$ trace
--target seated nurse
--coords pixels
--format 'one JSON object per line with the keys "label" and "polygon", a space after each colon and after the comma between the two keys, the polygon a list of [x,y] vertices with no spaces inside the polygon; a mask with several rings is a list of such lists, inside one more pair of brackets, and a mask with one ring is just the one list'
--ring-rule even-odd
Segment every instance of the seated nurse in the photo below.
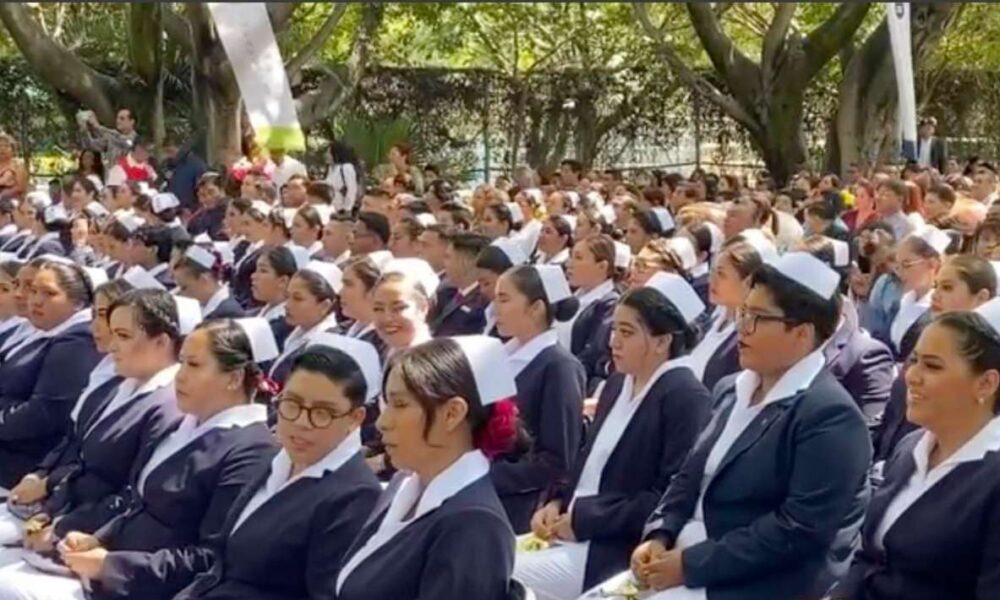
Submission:
{"label": "seated nurse", "polygon": [[643,525],[690,450],[711,410],[711,396],[686,365],[683,358],[694,344],[695,335],[692,325],[705,308],[692,287],[678,275],[661,273],[654,275],[645,286],[627,292],[614,309],[610,347],[616,369],[601,390],[597,412],[582,452],[577,456],[568,482],[556,484],[545,505],[532,517],[532,534],[553,544],[538,552],[519,551],[513,577],[533,590],[539,600],[571,600],[598,583],[627,568],[631,551],[640,541]]}
{"label": "seated nurse", "polygon": [[884,483],[873,496],[862,532],[862,544],[847,576],[829,597],[838,600],[933,600],[947,598],[985,600],[1000,597],[1000,405],[997,397],[1000,380],[1000,302],[995,298],[971,312],[950,312],[935,318],[920,334],[906,376],[909,391],[905,416],[922,429],[903,438],[884,467]]}
{"label": "seated nurse", "polygon": [[230,319],[244,316],[244,311],[237,301],[231,297],[228,287],[225,283],[226,276],[222,258],[218,253],[193,243],[185,251],[183,255],[173,267],[174,277],[182,295],[196,299],[201,305],[203,319],[207,321],[215,319]]}
{"label": "seated nurse", "polygon": [[289,379],[277,401],[277,438],[282,448],[272,461],[253,478],[234,503],[216,547],[212,569],[200,576],[174,599],[261,600],[280,598],[334,599],[337,574],[341,560],[368,517],[382,489],[364,462],[359,427],[364,420],[366,399],[377,395],[381,382],[381,366],[377,352],[370,344],[340,335],[324,333],[316,336],[302,354],[295,358]]}
{"label": "seated nurse", "polygon": [[435,339],[402,353],[390,367],[384,390],[386,405],[377,422],[392,461],[401,469],[386,489],[348,553],[336,581],[337,600],[438,600],[453,599],[506,600],[514,557],[514,536],[489,476],[490,458],[515,443],[517,411],[511,400],[517,389],[500,341],[483,336]]}
{"label": "seated nurse", "polygon": [[806,253],[790,252],[761,267],[752,277],[750,290],[738,314],[740,361],[745,370],[721,382],[714,391],[715,413],[649,519],[641,543],[632,554],[631,569],[589,592],[585,598],[595,598],[630,582],[657,591],[647,598],[658,600],[794,600],[819,597],[844,571],[868,501],[867,474],[871,453],[865,421],[857,405],[826,368],[821,346],[834,330],[839,318],[838,275],[821,261]]}
{"label": "seated nurse", "polygon": [[87,384],[89,374],[99,361],[100,357],[90,331],[91,309],[93,293],[89,279],[83,269],[75,264],[45,259],[35,259],[24,268],[35,270],[28,295],[28,317],[35,329],[32,333],[6,351],[6,358],[0,366],[0,486],[8,488],[16,484],[51,450],[59,443],[65,433],[74,402]]}
{"label": "seated nurse", "polygon": [[[204,323],[183,341],[175,384],[178,408],[186,414],[178,426],[161,440],[149,440],[132,462],[132,479],[112,503],[119,513],[93,534],[71,531],[57,544],[58,559],[72,572],[72,576],[42,574],[24,561],[0,569],[0,598],[51,600],[84,598],[105,599],[130,598],[154,599],[171,598],[211,565],[211,543],[218,538],[234,499],[256,473],[273,458],[274,449],[264,406],[250,403],[261,380],[256,361],[270,358],[277,352],[266,323],[250,326],[241,321],[224,320]],[[87,580],[90,591],[85,594],[82,581]]]}
{"label": "seated nurse", "polygon": [[0,364],[7,359],[10,351],[37,331],[29,318],[30,314],[29,300],[33,281],[38,269],[38,265],[45,261],[38,260],[27,263],[22,263],[18,260],[21,265],[17,270],[13,284],[13,302],[16,314],[20,322],[0,343]]}
{"label": "seated nurse", "polygon": [[14,258],[14,254],[0,253],[0,346],[16,332],[26,319],[18,314],[16,301],[17,275],[23,264]]}

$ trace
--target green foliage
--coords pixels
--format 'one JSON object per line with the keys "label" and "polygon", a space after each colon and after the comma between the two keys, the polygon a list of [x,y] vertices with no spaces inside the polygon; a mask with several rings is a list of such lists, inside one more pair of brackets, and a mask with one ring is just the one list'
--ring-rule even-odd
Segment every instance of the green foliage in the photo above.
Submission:
{"label": "green foliage", "polygon": [[389,119],[376,119],[350,115],[342,119],[338,124],[337,138],[352,147],[369,171],[386,160],[389,150],[394,144],[408,141],[413,127],[412,123],[406,119],[401,117]]}

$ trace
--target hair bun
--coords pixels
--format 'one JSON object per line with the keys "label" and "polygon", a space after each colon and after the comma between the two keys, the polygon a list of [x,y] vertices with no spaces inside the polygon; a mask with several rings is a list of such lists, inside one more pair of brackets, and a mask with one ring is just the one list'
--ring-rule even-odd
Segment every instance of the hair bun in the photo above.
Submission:
{"label": "hair bun", "polygon": [[477,448],[491,460],[512,450],[517,440],[519,411],[515,402],[511,399],[505,399],[494,403],[491,407],[490,418],[479,434],[476,443]]}
{"label": "hair bun", "polygon": [[580,307],[579,299],[575,296],[571,296],[556,303],[553,307],[553,314],[556,321],[563,322],[569,321],[571,319],[576,315]]}

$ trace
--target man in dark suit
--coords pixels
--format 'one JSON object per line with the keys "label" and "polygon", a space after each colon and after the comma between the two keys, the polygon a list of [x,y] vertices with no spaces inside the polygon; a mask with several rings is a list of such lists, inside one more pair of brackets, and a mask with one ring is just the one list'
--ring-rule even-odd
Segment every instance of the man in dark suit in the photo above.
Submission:
{"label": "man in dark suit", "polygon": [[436,337],[477,334],[482,332],[485,325],[485,311],[488,301],[478,288],[475,263],[479,253],[491,243],[485,236],[469,233],[456,233],[450,236],[444,263],[446,276],[455,290],[443,305],[437,307],[429,322],[432,334]]}
{"label": "man in dark suit", "polygon": [[935,137],[936,121],[935,117],[923,117],[920,122],[917,144],[917,161],[920,167],[932,167],[940,173],[945,173],[947,160],[947,148],[944,140]]}

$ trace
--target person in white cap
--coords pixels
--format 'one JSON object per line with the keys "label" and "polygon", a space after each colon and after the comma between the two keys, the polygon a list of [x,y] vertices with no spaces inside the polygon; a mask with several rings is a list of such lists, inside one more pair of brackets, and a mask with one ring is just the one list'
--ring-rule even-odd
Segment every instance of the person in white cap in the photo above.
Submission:
{"label": "person in white cap", "polygon": [[650,209],[633,211],[625,226],[625,241],[636,255],[652,240],[671,236],[675,228],[675,222],[667,209],[662,207]]}
{"label": "person in white cap", "polygon": [[268,247],[261,250],[256,261],[256,267],[251,277],[251,286],[254,302],[261,308],[255,309],[255,315],[268,321],[280,349],[283,345],[294,327],[288,323],[286,318],[289,283],[300,267],[309,263],[305,249],[298,248],[294,251],[285,247]]}
{"label": "person in white cap", "polygon": [[[974,255],[962,254],[947,257],[936,275],[930,310],[932,317],[938,317],[945,314],[974,310],[993,299],[999,289],[995,265]],[[907,389],[905,371],[901,371],[896,376],[891,388],[890,397],[873,435],[874,463],[879,474],[885,471],[879,465],[890,457],[901,440],[918,427],[907,419]]]}
{"label": "person in white cap", "polygon": [[36,229],[36,239],[22,254],[26,261],[43,255],[68,256],[73,248],[70,235],[71,221],[65,207],[60,204],[54,204],[44,209],[41,213]]}
{"label": "person in white cap", "polygon": [[751,276],[751,289],[739,311],[740,361],[745,370],[717,385],[712,396],[716,412],[642,530],[644,542],[631,554],[632,577],[656,590],[651,599],[769,600],[820,596],[827,590],[846,561],[866,507],[871,448],[864,417],[851,397],[826,369],[821,347],[833,332],[839,319],[839,275],[807,253],[790,252],[761,267]]}
{"label": "person in white cap", "polygon": [[711,395],[687,367],[683,358],[695,343],[694,321],[705,308],[692,288],[678,275],[660,273],[651,279],[648,286],[626,292],[614,310],[614,330],[611,341],[615,370],[599,393],[597,416],[580,455],[576,457],[569,481],[555,485],[546,503],[532,518],[532,532],[537,538],[551,542],[545,551],[518,553],[514,577],[532,589],[540,600],[577,598],[583,591],[628,568],[631,551],[639,543],[642,526],[693,445],[710,414]]}
{"label": "person in white cap", "polygon": [[489,246],[490,240],[487,236],[471,233],[456,233],[449,236],[447,251],[445,257],[445,275],[449,284],[446,291],[438,293],[434,309],[428,319],[429,326],[434,337],[481,334],[485,325],[485,310],[489,301],[480,287],[477,276],[476,262],[483,250]]}
{"label": "person in white cap", "polygon": [[671,242],[673,238],[655,238],[648,242],[632,259],[627,279],[627,285],[629,289],[636,289],[645,285],[648,280],[655,274],[661,272],[677,274],[685,278],[689,278],[685,263]]}
{"label": "person in white cap", "polygon": [[0,364],[0,487],[8,489],[19,481],[59,442],[65,432],[73,402],[85,387],[90,371],[101,361],[90,331],[93,291],[83,269],[64,258],[37,259],[19,271],[19,285],[28,286],[17,302],[25,301],[25,315],[33,327],[23,330],[24,335],[8,339],[2,348],[3,360]]}
{"label": "person in white cap", "polygon": [[161,225],[154,226],[143,226],[139,228],[129,242],[128,249],[130,255],[129,264],[140,266],[145,269],[165,287],[169,290],[176,286],[170,266],[170,261],[176,241],[181,238],[175,231],[168,227]]}
{"label": "person in white cap", "polygon": [[492,240],[504,237],[512,237],[519,231],[523,220],[523,215],[517,204],[494,203],[486,206],[479,228],[481,233]]}
{"label": "person in white cap", "polygon": [[[52,575],[39,582],[37,572],[12,569],[0,576],[0,597],[57,598],[83,598],[82,580],[86,580],[93,595],[109,597],[172,597],[193,579],[212,554],[212,544],[225,524],[230,507],[241,490],[265,467],[274,454],[273,437],[267,425],[265,406],[252,403],[260,381],[256,360],[265,360],[266,354],[257,354],[258,346],[236,321],[216,321],[203,324],[184,339],[175,381],[178,408],[185,414],[177,428],[139,453],[132,465],[133,482],[121,491],[125,505],[133,507],[119,516],[112,530],[102,532],[100,538],[77,530],[67,533],[57,546],[60,560],[71,570],[72,576]],[[25,558],[38,564],[30,554]]]}
{"label": "person in white cap", "polygon": [[499,457],[516,442],[516,404],[510,399],[518,393],[500,341],[484,336],[435,339],[403,353],[387,374],[385,389],[386,406],[376,423],[393,462],[400,470],[383,494],[347,556],[335,582],[338,600],[385,600],[450,599],[507,600],[514,557],[515,540],[494,485]]}
{"label": "person in white cap", "polygon": [[311,257],[315,258],[322,253],[323,249],[321,238],[324,226],[329,220],[329,213],[327,208],[319,205],[306,205],[296,211],[290,230],[291,242],[307,250]]}
{"label": "person in white cap", "polygon": [[885,480],[873,496],[862,527],[861,546],[848,573],[831,593],[831,598],[991,598],[1000,596],[1000,563],[991,559],[1000,550],[1000,445],[1000,402],[997,395],[1000,379],[1000,301],[993,299],[971,312],[944,313],[924,329],[913,352],[914,359],[906,373],[909,396],[907,415],[921,430],[903,439],[887,464]]}
{"label": "person in white cap", "polygon": [[896,250],[896,272],[902,284],[903,295],[899,303],[899,308],[891,324],[890,335],[893,350],[898,362],[905,363],[922,329],[929,321],[931,317],[929,311],[934,280],[948,249],[952,244],[952,239],[947,233],[933,226],[923,226],[901,241]]}
{"label": "person in white cap", "polygon": [[221,258],[215,250],[209,250],[193,244],[184,253],[183,257],[174,265],[173,272],[181,295],[196,299],[201,305],[204,320],[238,318],[244,317],[244,310],[230,295]]}
{"label": "person in white cap", "polygon": [[381,265],[369,256],[351,258],[344,267],[343,278],[343,289],[340,295],[340,307],[344,316],[352,321],[341,330],[344,335],[370,343],[378,350],[380,357],[384,359],[387,349],[375,327],[375,313],[373,307],[373,296],[375,287],[381,277]]}
{"label": "person in white cap", "polygon": [[476,268],[478,288],[489,303],[484,311],[485,323],[482,333],[497,338],[501,337],[496,327],[496,283],[500,276],[513,267],[522,265],[528,262],[528,255],[516,241],[501,239],[495,241],[481,252],[476,261]]}
{"label": "person in white cap", "polygon": [[749,237],[739,236],[724,244],[716,258],[710,278],[710,300],[715,309],[701,340],[689,357],[689,364],[693,372],[700,378],[707,389],[712,390],[721,379],[740,370],[736,322],[736,312],[749,290],[748,282],[753,273],[761,266],[766,258],[775,258],[777,254],[772,243],[764,237]]}
{"label": "person in white cap", "polygon": [[392,259],[383,266],[381,277],[372,292],[372,304],[375,328],[386,348],[386,361],[390,360],[395,354],[431,339],[428,318],[439,281],[429,264],[419,258]]}
{"label": "person in white cap", "polygon": [[550,193],[545,201],[546,213],[549,218],[558,216],[571,215],[575,212],[576,206],[579,202],[579,193],[572,191],[566,191],[558,190]]}
{"label": "person in white cap", "polygon": [[[12,528],[19,535],[23,527],[28,548],[35,551],[52,551],[54,543],[71,531],[95,531],[114,515],[110,508],[113,496],[128,484],[132,459],[148,442],[160,439],[179,423],[180,418],[173,383],[178,368],[177,351],[180,345],[180,326],[173,298],[161,290],[129,290],[130,284],[120,280],[102,285],[95,293],[94,318],[91,325],[98,350],[105,354],[70,413],[71,424],[63,440],[11,491],[6,510],[0,511],[0,536],[6,544]],[[22,518],[19,522],[10,519],[14,514]]]}
{"label": "person in white cap", "polygon": [[334,598],[337,574],[342,559],[373,508],[382,488],[365,464],[362,453],[360,427],[365,418],[365,401],[378,393],[382,375],[376,351],[363,342],[331,334],[322,334],[296,359],[288,381],[276,401],[276,436],[282,448],[266,468],[258,472],[236,500],[215,549],[225,568],[204,572],[174,598],[178,600],[200,598]]}
{"label": "person in white cap", "polygon": [[690,226],[685,229],[685,233],[692,241],[696,254],[696,266],[690,270],[691,284],[707,308],[709,315],[714,307],[710,299],[709,287],[711,266],[722,245],[722,234],[718,227],[711,223],[707,222]]}
{"label": "person in white cap", "polygon": [[520,189],[513,199],[518,206],[524,219],[520,229],[513,237],[521,246],[524,253],[530,256],[535,252],[543,224],[537,217],[543,198],[543,192],[537,188]]}
{"label": "person in white cap", "polygon": [[573,225],[576,221],[569,215],[562,216],[551,216],[544,220],[537,246],[534,262],[541,265],[556,265],[561,266],[568,262],[573,244]]}
{"label": "person in white cap", "polygon": [[610,206],[607,205],[600,209],[593,207],[580,211],[577,216],[577,225],[574,233],[577,240],[582,240],[588,237],[599,235],[610,235],[613,231],[613,225],[614,213]]}
{"label": "person in white cap", "polygon": [[608,342],[610,335],[612,313],[619,298],[615,280],[616,248],[612,238],[598,234],[581,240],[575,244],[567,270],[568,280],[579,303],[579,309],[569,321],[555,324],[561,344],[580,360],[586,371],[588,392],[592,392],[604,377],[611,357]]}
{"label": "person in white cap", "polygon": [[494,469],[494,479],[516,533],[528,532],[530,519],[543,491],[554,481],[567,476],[580,445],[583,402],[586,391],[586,373],[580,361],[558,343],[558,336],[553,324],[557,321],[566,321],[576,313],[579,301],[573,296],[561,267],[547,265],[516,267],[498,278],[496,294],[497,326],[500,334],[511,339],[505,346],[515,369],[519,403],[525,427],[534,440],[534,453],[515,453]]}
{"label": "person in white cap", "polygon": [[231,284],[231,291],[234,298],[246,311],[251,311],[260,307],[260,303],[254,296],[252,288],[252,278],[256,270],[258,260],[264,250],[271,228],[269,217],[272,207],[263,201],[255,201],[235,200],[230,203],[234,206],[246,206],[245,210],[240,217],[242,234],[245,239],[246,244],[241,253],[234,250],[235,259]]}

